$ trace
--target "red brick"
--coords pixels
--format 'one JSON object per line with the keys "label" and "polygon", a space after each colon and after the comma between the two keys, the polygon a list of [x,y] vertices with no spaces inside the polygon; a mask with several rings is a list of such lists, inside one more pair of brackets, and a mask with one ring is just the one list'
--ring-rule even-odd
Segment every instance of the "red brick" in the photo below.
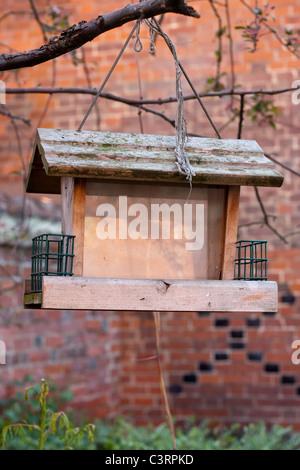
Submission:
{"label": "red brick", "polygon": [[64,340],[63,336],[59,335],[53,335],[51,336],[47,336],[45,340],[45,344],[46,346],[57,347],[62,345],[64,341]]}
{"label": "red brick", "polygon": [[201,374],[199,378],[199,383],[202,384],[217,384],[222,383],[222,379],[219,375],[213,374],[215,375],[207,374]]}
{"label": "red brick", "polygon": [[140,406],[147,406],[151,407],[153,404],[153,399],[149,398],[135,398],[134,400],[134,404]]}

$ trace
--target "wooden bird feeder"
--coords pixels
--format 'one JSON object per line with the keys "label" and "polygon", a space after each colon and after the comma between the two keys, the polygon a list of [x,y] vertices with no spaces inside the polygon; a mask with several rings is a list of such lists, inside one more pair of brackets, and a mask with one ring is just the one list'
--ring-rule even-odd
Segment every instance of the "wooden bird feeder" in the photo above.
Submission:
{"label": "wooden bird feeder", "polygon": [[145,135],[65,130],[38,129],[26,185],[27,193],[61,194],[62,210],[62,234],[44,235],[33,240],[32,279],[25,281],[24,305],[29,308],[137,311],[247,311],[252,312],[277,311],[277,283],[266,281],[266,241],[242,241],[237,244],[239,197],[241,185],[281,187],[283,179],[255,141],[203,138],[189,138],[185,150],[195,173],[191,187],[185,176],[178,169],[175,156],[175,136]]}

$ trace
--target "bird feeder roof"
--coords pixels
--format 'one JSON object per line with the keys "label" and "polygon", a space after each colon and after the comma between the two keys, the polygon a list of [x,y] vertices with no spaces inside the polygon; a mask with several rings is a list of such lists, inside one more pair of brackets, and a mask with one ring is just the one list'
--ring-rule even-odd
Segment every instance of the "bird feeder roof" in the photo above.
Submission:
{"label": "bird feeder roof", "polygon": [[[175,154],[176,136],[116,133],[49,129],[37,129],[33,152],[26,183],[26,189],[28,193],[60,194],[60,178],[65,176],[85,178],[96,178],[104,180],[140,181],[161,183],[189,184],[185,176],[179,172]],[[250,140],[222,139],[189,137],[185,147],[185,152],[195,172],[193,179],[193,184],[254,186],[278,187],[282,185],[283,177],[275,168],[273,164],[266,156],[256,141]]]}

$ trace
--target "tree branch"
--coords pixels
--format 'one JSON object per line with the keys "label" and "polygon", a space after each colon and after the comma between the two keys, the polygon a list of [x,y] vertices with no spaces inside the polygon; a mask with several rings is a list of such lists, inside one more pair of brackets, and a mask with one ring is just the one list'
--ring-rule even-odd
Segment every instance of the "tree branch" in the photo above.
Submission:
{"label": "tree branch", "polygon": [[[6,87],[6,94],[83,94],[96,95],[98,90],[94,88],[76,87],[38,87]],[[258,89],[254,90],[224,90],[216,92],[210,91],[197,93],[197,96],[201,97],[218,97],[250,95],[260,94],[269,95],[276,95],[296,91],[300,89],[300,85],[296,87],[284,88],[281,89],[269,90]],[[104,98],[117,101],[131,105],[151,105],[155,104],[160,105],[176,102],[177,101],[176,97],[147,99],[134,99],[126,98],[106,92],[102,92],[100,96]],[[196,98],[195,94],[192,94],[183,96],[185,101],[197,99]]]}
{"label": "tree branch", "polygon": [[[102,91],[99,97],[106,99],[122,103],[156,115],[167,121],[173,127],[175,127],[175,121],[167,117],[166,115],[148,107],[145,105],[161,105],[175,102],[177,101],[176,97],[149,99],[132,99],[120,96],[110,93]],[[94,96],[97,94],[97,90],[93,88],[75,87],[21,87],[17,88],[9,87],[6,90],[6,94],[77,94],[86,94]],[[260,89],[254,90],[231,90],[215,92],[204,92],[198,93],[199,97],[221,97],[229,95],[234,96],[240,96],[242,98],[247,95],[259,94],[274,95],[295,91],[300,87],[293,87],[291,88],[287,88],[272,90],[264,90]],[[186,95],[182,98],[186,101],[196,99],[195,93],[191,95]],[[228,121],[223,128],[235,119],[239,112]],[[188,133],[189,136],[201,136],[198,134]]]}
{"label": "tree branch", "polygon": [[126,23],[142,18],[147,18],[169,12],[181,14],[192,17],[199,18],[199,14],[182,0],[148,0],[144,2],[136,4],[130,4],[121,9],[103,15],[88,21],[82,21],[63,31],[59,37],[51,38],[49,42],[37,49],[17,54],[4,54],[0,55],[0,71],[15,69],[26,67],[31,67],[48,61],[65,54],[80,47],[100,35],[108,31],[121,26]]}

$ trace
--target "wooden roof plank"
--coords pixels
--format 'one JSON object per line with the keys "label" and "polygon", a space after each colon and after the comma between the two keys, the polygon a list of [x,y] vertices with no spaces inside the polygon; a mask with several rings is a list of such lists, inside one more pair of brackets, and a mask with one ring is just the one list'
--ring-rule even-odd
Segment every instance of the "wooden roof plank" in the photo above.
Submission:
{"label": "wooden roof plank", "polygon": [[[26,187],[28,192],[59,192],[59,177],[66,176],[88,178],[105,178],[119,180],[132,180],[162,182],[188,183],[184,175],[178,172],[174,150],[176,143],[175,136],[146,135],[98,132],[46,129],[38,129]],[[281,186],[283,179],[282,175],[274,169],[274,165],[264,154],[257,142],[250,140],[199,138],[191,137],[186,144],[186,153],[195,171],[192,183],[199,184]]]}
{"label": "wooden roof plank", "polygon": [[[37,129],[37,133],[40,137],[40,140],[44,142],[65,142],[95,144],[125,145],[130,145],[139,146],[143,145],[163,147],[169,147],[174,148],[175,136],[163,135],[136,134],[103,132],[99,131],[80,131],[56,129],[43,129]],[[255,140],[203,138],[195,137],[189,137],[186,148],[190,148],[204,150],[218,149],[222,151],[229,150],[240,151],[244,152],[246,147],[249,152],[264,152]]]}

